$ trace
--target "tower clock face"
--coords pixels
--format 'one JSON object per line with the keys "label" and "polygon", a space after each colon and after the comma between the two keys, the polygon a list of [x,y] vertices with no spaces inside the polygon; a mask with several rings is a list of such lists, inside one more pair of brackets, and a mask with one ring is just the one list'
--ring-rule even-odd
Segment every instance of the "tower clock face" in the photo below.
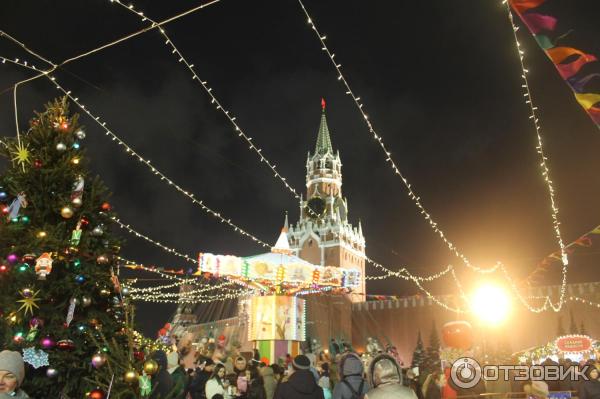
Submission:
{"label": "tower clock face", "polygon": [[325,211],[326,207],[325,201],[319,197],[312,197],[307,203],[306,210],[309,217],[316,219],[322,217]]}

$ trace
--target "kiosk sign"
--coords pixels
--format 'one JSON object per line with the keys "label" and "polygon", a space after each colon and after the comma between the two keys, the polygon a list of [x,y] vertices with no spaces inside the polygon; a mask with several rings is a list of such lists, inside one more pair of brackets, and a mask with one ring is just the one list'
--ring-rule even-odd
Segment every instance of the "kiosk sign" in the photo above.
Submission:
{"label": "kiosk sign", "polygon": [[563,336],[556,339],[555,345],[558,350],[562,352],[569,353],[578,353],[587,352],[592,349],[592,341],[589,336],[581,335],[569,335],[567,336]]}

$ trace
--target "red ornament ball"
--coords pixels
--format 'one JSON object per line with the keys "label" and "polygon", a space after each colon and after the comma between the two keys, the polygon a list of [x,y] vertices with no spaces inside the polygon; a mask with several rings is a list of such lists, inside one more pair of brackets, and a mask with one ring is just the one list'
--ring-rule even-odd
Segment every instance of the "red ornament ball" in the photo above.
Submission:
{"label": "red ornament ball", "polygon": [[145,355],[143,351],[134,351],[133,354],[134,358],[138,361],[143,361],[145,359]]}
{"label": "red ornament ball", "polygon": [[446,323],[442,328],[443,341],[446,346],[465,350],[470,349],[473,344],[473,331],[470,323],[466,321],[455,321]]}
{"label": "red ornament ball", "polygon": [[88,395],[88,398],[91,399],[105,399],[106,395],[105,394],[102,390],[98,389],[93,389],[95,390],[90,391]]}
{"label": "red ornament ball", "polygon": [[34,160],[34,164],[33,162],[34,167],[38,169],[42,167],[43,165],[42,161],[39,159]]}
{"label": "red ornament ball", "polygon": [[75,348],[75,344],[72,340],[68,339],[66,339],[58,341],[57,346],[59,349],[64,350],[72,350]]}
{"label": "red ornament ball", "polygon": [[88,225],[89,224],[89,220],[87,218],[83,217],[80,220],[82,226],[84,227]]}
{"label": "red ornament ball", "polygon": [[103,203],[102,203],[101,207],[102,211],[103,211],[107,212],[111,210],[112,208],[110,204],[111,203],[105,202]]}

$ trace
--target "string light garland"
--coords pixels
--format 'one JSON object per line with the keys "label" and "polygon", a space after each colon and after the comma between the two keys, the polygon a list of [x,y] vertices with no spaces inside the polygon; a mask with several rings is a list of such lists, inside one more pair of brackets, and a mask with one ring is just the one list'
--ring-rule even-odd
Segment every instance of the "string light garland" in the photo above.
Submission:
{"label": "string light garland", "polygon": [[407,194],[417,207],[430,226],[440,237],[454,254],[463,261],[465,265],[472,269],[482,273],[490,273],[495,272],[498,266],[497,264],[489,268],[482,268],[471,264],[467,257],[461,253],[455,245],[448,239],[443,231],[438,226],[430,214],[422,204],[420,198],[413,190],[411,185],[406,177],[402,173],[393,159],[391,153],[387,148],[380,134],[376,132],[368,116],[364,110],[364,105],[361,101],[360,97],[355,94],[341,70],[341,65],[334,59],[335,55],[325,43],[326,37],[320,33],[308,11],[301,0],[297,0],[307,19],[308,24],[315,33],[322,46],[322,51],[327,55],[334,67],[338,75],[337,79],[342,82],[346,89],[346,94],[351,97],[366,124],[369,131],[384,153],[386,158],[386,162],[389,163],[395,174],[400,177],[407,190]]}
{"label": "string light garland", "polygon": [[[216,109],[221,111],[233,126],[235,133],[246,141],[250,149],[256,153],[260,159],[260,161],[265,163],[271,170],[275,178],[278,178],[297,200],[301,200],[300,196],[297,192],[287,181],[287,179],[276,170],[276,165],[263,155],[262,150],[254,144],[252,137],[248,136],[236,121],[236,117],[232,116],[223,106],[213,93],[213,89],[209,87],[207,82],[199,77],[194,69],[194,65],[190,63],[176,46],[172,39],[168,36],[165,30],[161,28],[158,32],[166,39],[165,45],[171,48],[171,53],[177,58],[179,62],[185,65],[192,75],[192,79],[198,82],[210,98],[212,104],[214,104]],[[147,20],[153,23],[155,22],[141,11],[136,10],[132,4],[126,5],[119,0],[110,0],[111,3],[116,3],[127,10],[139,16],[143,22]],[[388,273],[388,277],[383,277],[379,276],[378,279],[388,278],[396,273],[369,258],[365,254],[365,260],[382,270]],[[314,212],[309,207],[308,212]]]}
{"label": "string light garland", "polygon": [[153,174],[159,176],[161,181],[166,181],[166,183],[174,188],[179,192],[189,198],[192,202],[200,207],[203,211],[219,220],[219,221],[228,225],[236,232],[251,239],[258,244],[269,249],[269,245],[232,222],[231,219],[226,219],[218,212],[205,205],[203,201],[196,199],[195,195],[184,189],[169,178],[162,172],[151,164],[151,162],[143,157],[135,151],[115,134],[112,130],[108,128],[106,122],[101,122],[99,117],[92,114],[84,105],[80,103],[78,98],[74,97],[71,93],[58,84],[54,77],[49,76],[55,86],[74,102],[81,110],[91,118],[105,131],[105,135],[110,136],[113,142],[115,140],[118,145],[123,147],[125,153],[136,159],[141,163],[147,166]]}
{"label": "string light garland", "polygon": [[[16,84],[17,85],[31,81],[46,75],[67,64],[74,61],[85,57],[131,39],[139,35],[152,30],[160,28],[162,26],[195,12],[217,3],[221,0],[212,0],[182,12],[174,16],[127,35],[88,51],[65,60],[57,64],[55,64],[36,53],[31,50],[21,42],[0,29],[0,37],[4,37],[12,41],[34,56],[50,64],[53,67],[40,73],[32,77],[21,81]],[[14,87],[13,85],[10,89]]]}
{"label": "string light garland", "polygon": [[[195,66],[188,61],[162,27],[158,31],[166,39],[165,43],[171,50],[171,54],[177,58],[179,62],[184,64],[191,74],[192,80],[198,82],[210,99],[210,103],[214,105],[217,110],[221,111],[233,127],[236,134],[245,140],[251,150],[259,157],[261,162],[265,163],[270,169],[274,177],[280,180],[283,184],[294,196],[298,200],[300,200],[300,196],[292,186],[287,181],[287,179],[278,172],[275,165],[267,158],[262,153],[263,150],[254,143],[252,137],[248,136],[236,121],[236,117],[231,115],[229,111],[224,108],[222,103],[217,98],[213,92],[213,88],[209,87],[207,82],[199,77],[195,70]],[[132,4],[126,5],[119,0],[110,0],[110,2],[119,5],[128,11],[139,16],[143,22],[147,20],[154,25],[156,22],[149,17],[145,16],[143,12],[136,10]]]}
{"label": "string light garland", "polygon": [[[414,276],[406,271],[406,269],[402,269],[401,271],[397,272],[392,271],[377,263],[373,261],[366,257],[365,257],[367,261],[368,261],[376,266],[382,270],[386,271],[387,274],[383,276],[376,276],[372,278],[374,279],[378,279],[387,278],[391,276],[396,276],[404,279],[408,279],[412,280],[416,283],[419,281],[432,281],[427,278],[426,278]],[[57,84],[55,78],[52,77],[47,74],[46,74],[48,78],[56,84],[58,89],[62,91],[67,95],[81,108],[91,117],[98,123],[100,124],[99,120],[92,115],[80,104],[70,95],[70,92],[68,92]],[[470,267],[482,272],[489,272],[497,270],[495,269],[501,264],[497,264],[493,267],[489,269],[483,269],[475,267],[469,264]],[[313,28],[318,35],[323,44],[324,37],[322,38],[316,29],[310,18],[303,5],[300,0],[300,3],[306,14]],[[413,200],[415,200],[419,203],[419,198],[410,190],[410,186],[404,178],[399,172],[396,167],[396,169],[398,173],[402,178],[405,184],[408,184],[409,193],[413,195],[414,196]],[[377,135],[373,129],[365,114],[363,112],[363,116],[364,116],[367,123],[367,124],[370,128],[371,134],[372,132],[377,140]],[[428,213],[426,211],[425,213],[425,217],[428,221],[429,219],[430,224],[433,223],[433,227],[436,227],[436,225],[431,219]],[[351,94],[356,104],[359,105],[358,101],[361,99],[357,97],[350,91],[349,95],[350,94]],[[297,194],[293,188],[286,183],[286,187],[296,196],[297,196]],[[458,251],[449,241],[445,240],[449,246],[450,250],[454,248],[455,253]],[[432,297],[432,295],[427,291],[419,284],[417,284],[421,290],[422,290],[428,294],[428,296]],[[138,154],[134,153],[133,152],[132,156],[137,157],[141,162],[145,162],[144,161]],[[449,271],[451,269],[447,269],[443,271],[439,273],[439,277],[440,277]],[[343,80],[349,90],[349,87],[343,76],[340,71],[341,80]],[[264,243],[257,239],[254,240],[258,242],[263,246],[268,247],[268,245]],[[193,73],[193,65],[188,64],[186,60],[186,66],[190,67],[190,69]],[[130,147],[127,147],[126,144],[121,141],[119,144],[121,145],[125,145],[127,150],[131,150]],[[32,67],[28,66],[26,61],[24,64],[25,66],[31,68],[29,69],[37,70],[34,66]],[[333,54],[329,52],[328,48],[326,50],[330,56],[330,57],[333,62]],[[203,86],[208,93],[210,94],[212,89]],[[172,253],[173,250],[167,247],[162,248],[166,250]],[[278,177],[284,182],[285,182],[285,177],[284,179],[282,175],[277,176]],[[119,140],[118,137],[114,136],[114,133],[113,136],[113,141],[118,140]],[[235,118],[231,119],[230,117],[230,121],[234,123],[234,126],[237,126],[234,121]],[[439,231],[441,237],[445,239],[443,232]],[[167,183],[168,181],[169,185],[173,185],[174,183],[170,181],[167,178]],[[149,241],[151,242],[154,241],[145,236],[142,237],[143,239],[144,237]],[[19,60],[17,58],[16,62],[12,62],[23,66],[23,64],[19,64]],[[396,166],[395,165],[391,159],[390,157],[390,161],[392,164],[394,168]],[[228,112],[223,110],[223,111],[229,118],[229,114]],[[179,254],[184,258],[190,258],[185,255]],[[386,149],[385,148],[380,140],[380,143],[383,147],[384,151]],[[162,175],[160,180],[163,180],[164,175]],[[90,54],[96,51],[91,51],[93,52],[89,52],[86,54]],[[336,65],[336,67],[339,72],[339,66]],[[468,261],[465,257],[462,261]],[[402,274],[404,272],[408,274],[406,276]],[[3,61],[8,59],[0,58],[0,59],[0,60],[4,60]],[[217,216],[214,212],[213,210],[213,216]],[[148,160],[147,164],[150,168],[149,162]],[[434,278],[439,278],[437,277],[430,276],[429,278],[433,277]],[[70,59],[73,60],[81,57],[77,57],[73,59]],[[105,123],[101,124],[104,128]],[[456,311],[456,309],[448,309],[451,310]],[[248,137],[244,135],[245,136],[244,138],[248,139]],[[256,152],[260,155],[260,151]],[[221,219],[222,222],[224,222],[224,219]],[[164,30],[161,29],[162,34]],[[363,107],[361,106],[358,108],[360,109]],[[222,106],[221,108],[216,108],[222,110]],[[258,150],[256,147],[253,149]],[[177,185],[176,188],[180,189]],[[250,144],[251,142],[251,138],[249,138],[250,140]],[[129,153],[131,151],[125,151]],[[368,280],[370,276],[367,276]],[[454,273],[453,271],[453,275],[455,276]],[[141,237],[141,235],[137,236]],[[182,60],[179,61],[182,62]],[[271,164],[270,161],[269,164]],[[265,159],[260,159],[263,160]],[[184,190],[179,190],[182,191]],[[565,281],[566,283],[566,278]]]}
{"label": "string light garland", "polygon": [[[231,117],[228,111],[222,110],[225,114],[239,131],[245,139],[247,139],[251,145],[250,148],[255,150],[260,156],[262,161],[266,162],[276,174],[275,176],[280,178],[285,184],[289,191],[293,194],[296,199],[300,199],[300,198],[294,189],[287,183],[286,178],[282,176],[274,170],[274,165],[262,154],[262,150],[254,146],[252,142],[252,138],[247,136],[235,122],[235,117]],[[67,91],[59,85],[54,77],[47,75],[51,81],[55,84],[56,88],[62,91],[82,109],[86,113],[93,119],[100,124],[98,117],[94,117],[84,106],[78,103],[78,98],[71,96],[70,91]],[[118,140],[118,144],[125,146],[125,151],[142,162],[145,161],[136,153],[123,142],[111,131],[106,128],[105,123],[101,123],[101,127],[105,130],[106,134],[112,136],[113,141]],[[397,275],[398,272],[395,272],[387,268],[364,255],[366,261],[370,263],[379,269],[384,271],[390,275]],[[217,103],[217,109],[222,109],[219,102],[212,93],[212,89],[208,88],[207,93],[211,96],[212,100]],[[181,56],[182,60],[190,70],[196,76],[192,64],[190,64]],[[18,58],[14,61],[10,61],[18,65],[23,66],[36,70],[37,69],[27,66],[27,63],[19,63]],[[167,180],[168,185],[175,185],[163,175],[161,175],[161,180]],[[270,247],[259,239],[254,240],[265,247]],[[171,41],[161,27],[160,32],[166,36],[168,41]],[[150,166],[149,162],[144,162],[150,167],[156,175],[156,169]],[[137,12],[135,13],[141,16],[143,20],[148,18],[143,17],[143,13]],[[178,49],[170,42],[176,52],[181,55]],[[235,229],[240,229],[243,235],[243,230],[236,226],[231,226]],[[203,209],[208,212],[211,213],[209,208]],[[21,45],[26,48],[25,45],[17,41]],[[186,191],[180,190],[187,195]],[[206,88],[205,82],[202,86]],[[202,79],[197,79],[202,83]],[[176,185],[174,186],[178,189],[180,188]],[[81,57],[76,57],[73,59],[80,58]],[[216,213],[212,213],[214,217]],[[124,4],[118,3],[122,6]],[[194,201],[196,199],[190,198]],[[131,8],[127,7],[125,8],[129,9]],[[382,279],[380,276],[378,279]]]}
{"label": "string light garland", "polygon": [[562,237],[560,229],[560,222],[558,216],[559,212],[555,196],[555,191],[547,163],[548,158],[545,154],[540,131],[539,119],[536,114],[537,107],[534,105],[532,96],[527,77],[528,70],[525,66],[524,61],[524,52],[521,48],[517,35],[518,28],[515,24],[508,0],[502,0],[507,11],[507,15],[510,23],[518,54],[522,73],[524,96],[530,112],[529,118],[535,127],[537,142],[536,150],[540,158],[540,166],[542,176],[547,185],[552,213],[552,217],[554,232],[560,248],[562,265],[562,280],[558,304],[555,306],[549,303],[555,311],[559,311],[562,307],[564,301],[566,289],[567,277],[568,255]]}
{"label": "string light garland", "polygon": [[586,304],[591,306],[595,306],[596,308],[600,308],[600,303],[593,302],[588,300],[587,299],[578,297],[570,296],[569,299],[571,301],[575,301]]}
{"label": "string light garland", "polygon": [[187,255],[181,253],[176,250],[150,238],[147,236],[135,230],[129,225],[122,222],[118,218],[114,216],[110,219],[118,225],[118,226],[139,238],[141,238],[160,248],[169,253],[184,259],[191,263],[197,264],[197,260]]}

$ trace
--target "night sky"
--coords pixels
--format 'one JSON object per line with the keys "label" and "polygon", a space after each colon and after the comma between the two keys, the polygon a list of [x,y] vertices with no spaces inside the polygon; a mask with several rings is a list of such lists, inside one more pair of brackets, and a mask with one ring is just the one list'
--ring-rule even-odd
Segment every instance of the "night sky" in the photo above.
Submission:
{"label": "night sky", "polygon": [[[404,1],[306,0],[306,4],[354,89],[399,166],[441,228],[473,262],[488,266],[502,259],[516,276],[528,273],[542,257],[557,249],[546,186],[541,178],[534,131],[522,93],[519,64],[506,11],[499,1]],[[167,32],[240,125],[297,190],[304,191],[306,153],[314,148],[319,121],[321,96],[325,98],[332,141],[343,162],[343,193],[348,197],[351,222],[362,221],[369,256],[393,269],[404,266],[416,274],[431,274],[451,263],[458,267],[467,287],[477,277],[463,267],[422,219],[340,83],[295,0],[223,1],[165,26]],[[299,215],[296,200],[237,136],[221,112],[215,110],[204,92],[164,44],[164,39],[155,30],[73,63],[55,73],[59,82],[74,93],[120,137],[172,179],[226,217],[264,241],[275,243],[286,209],[294,223]],[[88,133],[85,143],[94,169],[114,193],[111,201],[122,220],[149,236],[190,255],[207,252],[249,255],[265,251],[201,210],[122,151],[87,117],[81,119]],[[557,194],[563,238],[568,243],[600,223],[600,133],[573,98],[570,90],[524,28],[517,32],[525,49],[532,93],[538,105],[543,137]],[[0,28],[56,63],[147,26],[137,17],[108,1],[4,0],[0,6]],[[573,30],[564,42],[600,56],[600,28],[597,24],[598,6],[595,1],[548,0],[548,6],[559,19],[558,32]],[[0,127],[3,135],[15,135],[11,85],[33,73],[8,64],[0,66]],[[22,125],[58,92],[46,80],[40,79],[19,89],[19,118]],[[123,232],[127,240],[122,254],[140,262],[170,267],[183,266],[181,260]],[[594,281],[600,278],[600,249],[573,256],[568,281]],[[158,21],[200,4],[196,1],[135,1],[135,6]],[[145,332],[153,334],[168,318],[174,306],[141,303],[138,321]],[[368,285],[369,294],[410,295],[417,293],[416,286],[393,278]],[[39,67],[44,65],[13,44],[0,38],[0,56],[26,59]],[[428,286],[435,292],[455,292],[450,279]],[[558,275],[550,272],[545,283],[559,283]],[[379,273],[369,265],[366,273]]]}

